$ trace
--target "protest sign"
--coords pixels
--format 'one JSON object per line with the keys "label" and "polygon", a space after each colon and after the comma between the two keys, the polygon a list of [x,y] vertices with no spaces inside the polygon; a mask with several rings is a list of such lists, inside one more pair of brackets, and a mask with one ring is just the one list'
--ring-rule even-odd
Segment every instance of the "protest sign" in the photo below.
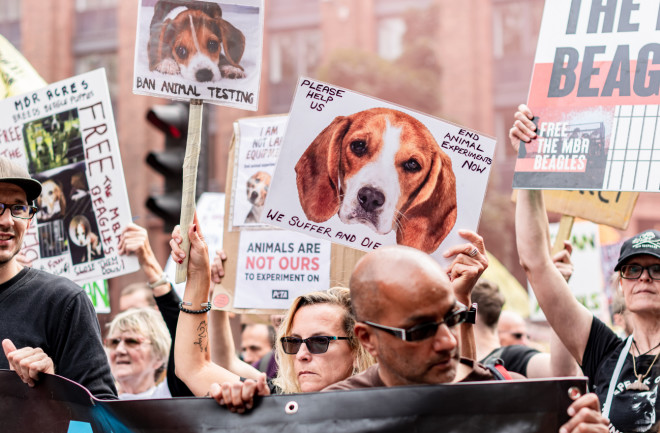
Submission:
{"label": "protest sign", "polygon": [[277,226],[366,251],[385,245],[398,244],[414,247],[433,255],[439,261],[445,261],[441,254],[447,246],[465,242],[458,234],[459,229],[476,230],[494,151],[495,141],[476,132],[378,99],[303,77],[299,80],[279,160],[267,199],[262,221]]}
{"label": "protest sign", "polygon": [[656,41],[660,35],[658,2],[609,2],[603,7],[600,2],[558,0],[546,3],[541,26],[528,102],[536,118],[538,138],[527,144],[521,143],[515,169],[513,188],[571,189],[621,191],[658,191],[660,187],[660,134],[656,134],[660,95],[660,82],[654,67],[660,50]]}
{"label": "protest sign", "polygon": [[276,431],[315,433],[409,432],[426,433],[441,431],[448,433],[494,433],[519,432],[556,433],[568,420],[567,409],[571,402],[569,392],[586,393],[586,378],[480,382],[429,386],[425,385],[305,394],[273,395],[255,399],[254,408],[245,414],[233,413],[210,397],[131,400],[97,400],[82,387],[60,376],[42,375],[36,387],[27,387],[13,371],[0,371],[0,415],[5,433],[84,433],[123,432],[140,433],[173,432],[225,433],[242,431],[256,433],[268,433]]}
{"label": "protest sign", "polygon": [[257,110],[261,71],[264,0],[193,1],[166,0],[140,0],[138,8],[138,26],[135,50],[133,93],[185,100],[196,100],[250,110]]}
{"label": "protest sign", "polygon": [[0,101],[0,112],[5,113],[0,118],[0,154],[25,165],[32,176],[42,183],[43,191],[36,204],[40,208],[24,237],[22,252],[35,268],[66,277],[80,283],[101,278],[106,279],[136,271],[139,267],[137,258],[117,255],[117,247],[122,229],[132,221],[107,84],[104,70],[100,69],[49,85],[41,89]]}
{"label": "protest sign", "polygon": [[107,280],[95,280],[82,284],[81,286],[91,301],[97,314],[106,314],[111,312],[109,292],[109,288]]}
{"label": "protest sign", "polygon": [[232,199],[230,211],[231,221],[230,230],[247,227],[269,227],[261,222],[261,215],[263,211],[266,197],[269,190],[272,177],[274,173],[287,123],[288,116],[279,115],[274,116],[246,118],[240,119],[235,123],[235,129],[234,133],[237,141],[234,164],[235,168],[232,184]]}
{"label": "protest sign", "polygon": [[[223,226],[225,197],[225,193],[216,193],[206,192],[201,194],[196,204],[196,210],[199,223],[206,242],[208,246],[209,260],[213,261],[217,251],[222,250],[223,236]],[[176,268],[176,264],[169,255],[168,257],[164,271],[169,281],[174,282]],[[182,299],[185,288],[185,281],[184,283],[173,283],[174,288]]]}
{"label": "protest sign", "polygon": [[42,87],[47,84],[27,60],[23,56],[4,36],[0,35],[0,99],[25,93]]}
{"label": "protest sign", "polygon": [[241,231],[238,253],[236,284],[234,303],[234,308],[287,309],[295,297],[313,291],[327,290],[330,286],[330,260],[331,250],[329,242],[298,233],[280,230]]}
{"label": "protest sign", "polygon": [[[568,283],[569,287],[576,298],[595,315],[606,323],[610,323],[608,302],[603,289],[603,281],[601,269],[601,255],[598,225],[583,221],[574,223],[570,238],[573,248],[571,259],[574,267],[574,271]],[[530,286],[530,319],[535,320],[545,320],[545,316],[539,306],[533,291]],[[557,235],[559,224],[550,224],[550,233],[553,240]]]}

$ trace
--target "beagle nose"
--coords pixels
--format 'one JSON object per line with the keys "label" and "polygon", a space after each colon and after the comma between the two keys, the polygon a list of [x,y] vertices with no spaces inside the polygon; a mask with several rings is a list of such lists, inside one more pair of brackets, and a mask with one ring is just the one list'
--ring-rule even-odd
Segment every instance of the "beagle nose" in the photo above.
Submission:
{"label": "beagle nose", "polygon": [[251,196],[250,194],[250,199],[253,201],[257,199],[259,194],[258,193],[257,191],[252,191]]}
{"label": "beagle nose", "polygon": [[206,68],[198,70],[195,74],[195,77],[198,82],[205,82],[209,81],[213,78],[213,74],[211,70]]}
{"label": "beagle nose", "polygon": [[383,193],[379,190],[375,189],[371,187],[362,187],[357,194],[359,203],[364,210],[368,212],[371,212],[381,207],[385,201],[385,197]]}

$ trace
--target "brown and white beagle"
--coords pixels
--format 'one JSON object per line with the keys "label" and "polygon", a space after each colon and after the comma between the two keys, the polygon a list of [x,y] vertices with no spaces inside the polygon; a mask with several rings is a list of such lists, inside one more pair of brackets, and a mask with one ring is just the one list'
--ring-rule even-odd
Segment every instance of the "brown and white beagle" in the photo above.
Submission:
{"label": "brown and white beagle", "polygon": [[218,4],[209,2],[172,0],[159,0],[154,7],[154,13],[150,26],[150,39],[148,44],[149,68],[165,74],[179,74],[187,80],[200,82],[217,81],[222,77],[233,78],[245,78],[244,68],[239,64],[245,49],[245,38],[242,32],[222,18],[222,10]]}
{"label": "brown and white beagle", "polygon": [[363,223],[381,235],[396,229],[396,243],[417,248],[428,253],[434,252],[453,228],[457,217],[456,182],[449,156],[443,152],[428,129],[417,119],[400,111],[387,108],[374,108],[345,116],[338,116],[316,138],[306,150],[295,166],[299,199],[306,217],[313,222],[324,222],[337,213],[341,221],[348,224]]}
{"label": "brown and white beagle", "polygon": [[38,222],[44,222],[64,217],[66,210],[66,200],[62,188],[58,182],[49,178],[42,183],[42,191],[40,195],[37,199],[37,205],[39,209],[37,216]]}
{"label": "brown and white beagle", "polygon": [[253,174],[247,181],[247,199],[252,205],[252,206],[245,220],[246,223],[256,223],[260,222],[261,214],[263,210],[266,198],[269,188],[271,180],[271,176],[268,172],[260,171]]}

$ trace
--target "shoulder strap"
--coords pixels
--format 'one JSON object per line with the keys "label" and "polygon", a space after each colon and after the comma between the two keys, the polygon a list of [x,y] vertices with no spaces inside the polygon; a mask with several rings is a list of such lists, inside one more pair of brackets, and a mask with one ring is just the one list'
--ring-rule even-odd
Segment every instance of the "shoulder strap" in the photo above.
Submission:
{"label": "shoulder strap", "polygon": [[[496,363],[496,361],[500,359],[501,356],[504,351],[504,347],[499,347],[491,352],[487,357],[480,361],[483,364],[492,364]],[[499,364],[502,364],[501,360]]]}
{"label": "shoulder strap", "polygon": [[485,365],[488,369],[493,375],[495,380],[513,380],[509,372],[499,361],[499,358],[494,362],[490,362]]}

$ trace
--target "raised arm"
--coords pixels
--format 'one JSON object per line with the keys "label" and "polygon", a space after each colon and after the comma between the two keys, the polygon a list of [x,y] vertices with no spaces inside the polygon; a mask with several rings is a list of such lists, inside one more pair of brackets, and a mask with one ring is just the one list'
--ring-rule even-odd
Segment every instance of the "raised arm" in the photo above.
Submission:
{"label": "raised arm", "polygon": [[[196,216],[189,230],[188,234],[190,241],[190,256],[188,262],[186,289],[184,295],[183,308],[180,314],[177,327],[175,351],[176,374],[196,396],[209,396],[212,383],[233,382],[239,382],[241,378],[212,362],[209,349],[208,317],[206,305],[209,299],[210,277],[210,267],[206,243],[204,242]],[[186,253],[180,248],[181,237],[177,227],[174,232],[170,243],[173,259],[180,264]]]}
{"label": "raised arm", "polygon": [[[516,206],[516,241],[521,264],[525,271],[541,308],[544,312],[549,323],[576,361],[580,364],[586,346],[593,318],[592,314],[576,300],[563,276],[554,264],[550,252],[550,243],[547,216],[541,190],[519,190]],[[524,104],[516,114],[516,121],[509,134],[512,144],[516,150],[520,139],[531,142],[529,130],[535,130],[535,125],[531,122],[532,114]]]}

